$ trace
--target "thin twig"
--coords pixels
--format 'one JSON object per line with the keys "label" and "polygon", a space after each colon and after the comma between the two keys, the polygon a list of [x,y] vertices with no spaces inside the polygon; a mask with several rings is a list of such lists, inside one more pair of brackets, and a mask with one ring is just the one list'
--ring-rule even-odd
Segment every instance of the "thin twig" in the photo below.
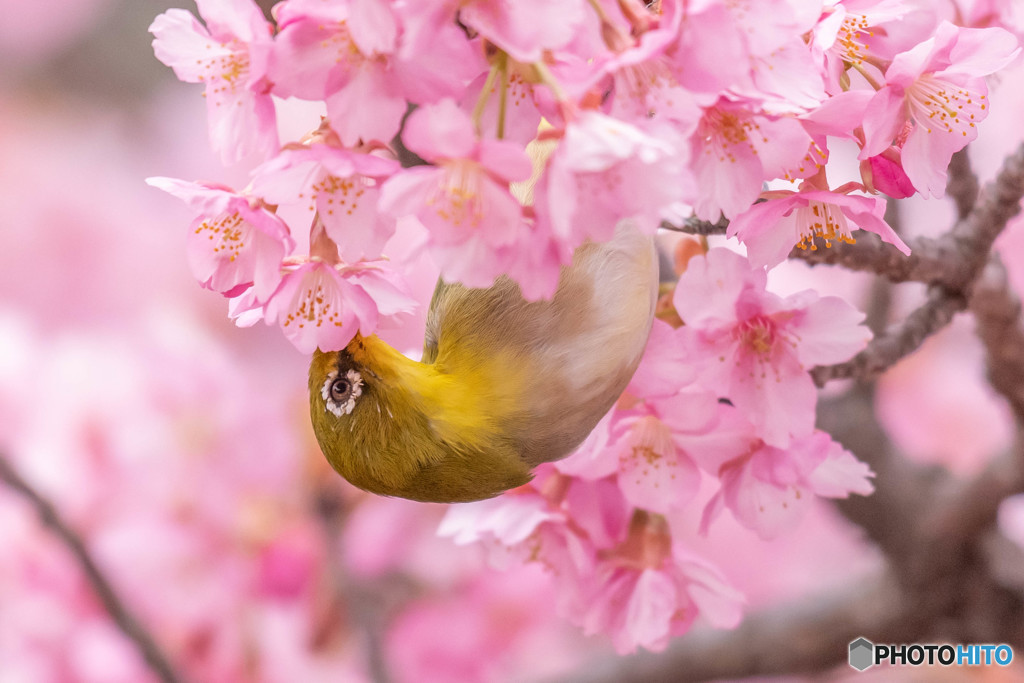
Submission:
{"label": "thin twig", "polygon": [[729,221],[723,217],[716,222],[705,221],[692,216],[683,220],[682,225],[676,225],[668,221],[662,221],[660,227],[666,230],[695,235],[724,235],[729,225]]}
{"label": "thin twig", "polygon": [[811,369],[811,376],[817,386],[822,387],[830,380],[855,378],[862,381],[868,381],[876,377],[903,358],[919,348],[926,339],[950,323],[955,314],[965,309],[968,304],[962,295],[937,287],[931,287],[926,302],[907,316],[903,322],[872,340],[868,347],[848,361],[830,366],[819,366]]}
{"label": "thin twig", "polygon": [[107,612],[127,638],[134,644],[151,670],[165,683],[176,683],[182,680],[176,673],[169,660],[143,625],[129,610],[91,556],[83,540],[63,519],[53,504],[24,480],[4,456],[0,454],[0,479],[12,489],[20,494],[32,505],[44,526],[48,528],[59,538],[72,554],[99,598]]}
{"label": "thin twig", "polygon": [[351,576],[342,563],[338,540],[341,536],[349,509],[348,505],[337,492],[326,486],[320,486],[314,493],[313,504],[323,532],[325,545],[328,549],[326,566],[332,590],[335,594],[339,608],[345,611],[350,621],[359,627],[363,635],[367,672],[374,683],[390,683],[393,679],[389,670],[383,637],[389,616],[387,612],[393,608],[378,589]]}

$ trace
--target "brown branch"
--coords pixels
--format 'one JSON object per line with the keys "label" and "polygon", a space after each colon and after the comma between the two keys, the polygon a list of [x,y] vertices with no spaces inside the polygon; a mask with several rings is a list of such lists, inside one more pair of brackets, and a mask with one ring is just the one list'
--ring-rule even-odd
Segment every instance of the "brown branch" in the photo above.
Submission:
{"label": "brown branch", "polygon": [[683,225],[676,225],[668,221],[662,221],[659,227],[666,230],[695,235],[724,235],[729,224],[729,221],[723,217],[716,222],[705,221],[692,216],[683,221]]}
{"label": "brown branch", "polygon": [[53,504],[24,480],[5,457],[0,454],[0,480],[26,499],[35,510],[42,524],[53,532],[70,551],[109,615],[128,639],[134,644],[149,667],[160,680],[166,683],[175,683],[182,680],[175,672],[169,660],[143,625],[129,610],[94,560],[81,537],[62,518]]}
{"label": "brown branch", "polygon": [[412,599],[417,588],[411,580],[401,575],[386,575],[372,581],[353,576],[344,565],[338,541],[352,507],[334,487],[320,483],[312,492],[312,503],[321,528],[327,553],[326,570],[330,590],[333,594],[332,607],[345,615],[362,633],[367,672],[373,683],[389,683],[394,680],[389,669],[384,637],[390,620],[401,605]]}
{"label": "brown branch", "polygon": [[948,177],[946,189],[947,195],[952,198],[957,208],[958,219],[965,219],[975,207],[980,191],[980,187],[978,179],[972,168],[967,148],[965,147],[953,155],[948,168]]}
{"label": "brown branch", "polygon": [[830,380],[855,378],[862,381],[868,381],[876,377],[903,358],[919,348],[927,338],[949,324],[954,315],[968,307],[963,295],[933,286],[929,289],[926,302],[907,316],[903,322],[873,339],[865,349],[848,361],[834,365],[814,367],[809,373],[817,386],[822,387]]}
{"label": "brown branch", "polygon": [[1019,422],[1024,424],[1024,330],[1021,326],[1021,303],[1010,289],[1005,268],[998,256],[993,255],[972,294],[969,307],[975,318],[978,337],[984,344],[988,369],[988,378],[993,387],[1008,400]]}
{"label": "brown branch", "polygon": [[[846,378],[871,379],[920,346],[926,338],[949,323],[955,313],[965,309],[972,289],[988,259],[993,243],[1011,218],[1021,211],[1020,202],[1024,192],[1024,143],[1005,162],[996,179],[987,185],[973,209],[945,235],[937,240],[920,241],[911,257],[900,261],[891,255],[896,251],[889,245],[882,245],[877,238],[843,246],[838,258],[848,267],[863,266],[866,270],[874,257],[878,259],[872,269],[890,278],[918,279],[928,273],[927,281],[935,282],[929,290],[927,302],[910,314],[898,328],[875,338],[865,350],[846,363],[815,368],[810,372],[818,387],[833,379]],[[993,313],[996,317],[1009,314],[1002,311]],[[1017,398],[1024,409],[1024,395]]]}

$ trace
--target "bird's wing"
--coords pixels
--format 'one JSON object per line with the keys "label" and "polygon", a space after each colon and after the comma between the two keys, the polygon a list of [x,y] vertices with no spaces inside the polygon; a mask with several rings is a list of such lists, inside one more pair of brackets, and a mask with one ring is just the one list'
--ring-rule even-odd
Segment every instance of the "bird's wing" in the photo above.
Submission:
{"label": "bird's wing", "polygon": [[652,239],[625,228],[606,244],[589,243],[577,250],[572,267],[563,268],[558,289],[551,300],[529,302],[523,299],[516,282],[501,276],[490,289],[470,289],[456,283],[438,283],[428,314],[424,362],[434,363],[438,370],[465,379],[473,394],[489,408],[519,446],[524,458],[531,464],[561,458],[582,441],[627,385],[643,352],[652,321],[657,288],[657,260]]}

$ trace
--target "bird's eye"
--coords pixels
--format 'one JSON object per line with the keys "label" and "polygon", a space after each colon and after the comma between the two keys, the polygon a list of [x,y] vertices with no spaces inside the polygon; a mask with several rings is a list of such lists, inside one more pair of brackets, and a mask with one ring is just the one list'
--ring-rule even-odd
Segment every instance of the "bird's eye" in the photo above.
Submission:
{"label": "bird's eye", "polygon": [[351,414],[357,401],[363,392],[363,381],[359,371],[350,368],[343,376],[338,376],[337,370],[329,373],[320,391],[325,403],[325,410],[339,417],[343,415]]}
{"label": "bird's eye", "polygon": [[330,397],[335,401],[342,403],[348,400],[351,393],[351,384],[346,378],[338,378],[333,381],[330,387]]}

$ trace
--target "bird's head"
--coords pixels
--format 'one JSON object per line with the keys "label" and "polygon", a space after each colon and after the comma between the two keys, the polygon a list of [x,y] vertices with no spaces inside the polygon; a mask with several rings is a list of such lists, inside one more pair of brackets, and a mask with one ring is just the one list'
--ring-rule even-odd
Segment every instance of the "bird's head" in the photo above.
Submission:
{"label": "bird's head", "polygon": [[334,469],[354,485],[374,493],[432,502],[461,502],[488,498],[529,481],[531,474],[512,443],[503,437],[500,421],[479,400],[463,378],[443,373],[433,365],[412,361],[376,337],[356,336],[343,351],[315,352],[310,368],[309,385],[311,420],[318,443]]}

